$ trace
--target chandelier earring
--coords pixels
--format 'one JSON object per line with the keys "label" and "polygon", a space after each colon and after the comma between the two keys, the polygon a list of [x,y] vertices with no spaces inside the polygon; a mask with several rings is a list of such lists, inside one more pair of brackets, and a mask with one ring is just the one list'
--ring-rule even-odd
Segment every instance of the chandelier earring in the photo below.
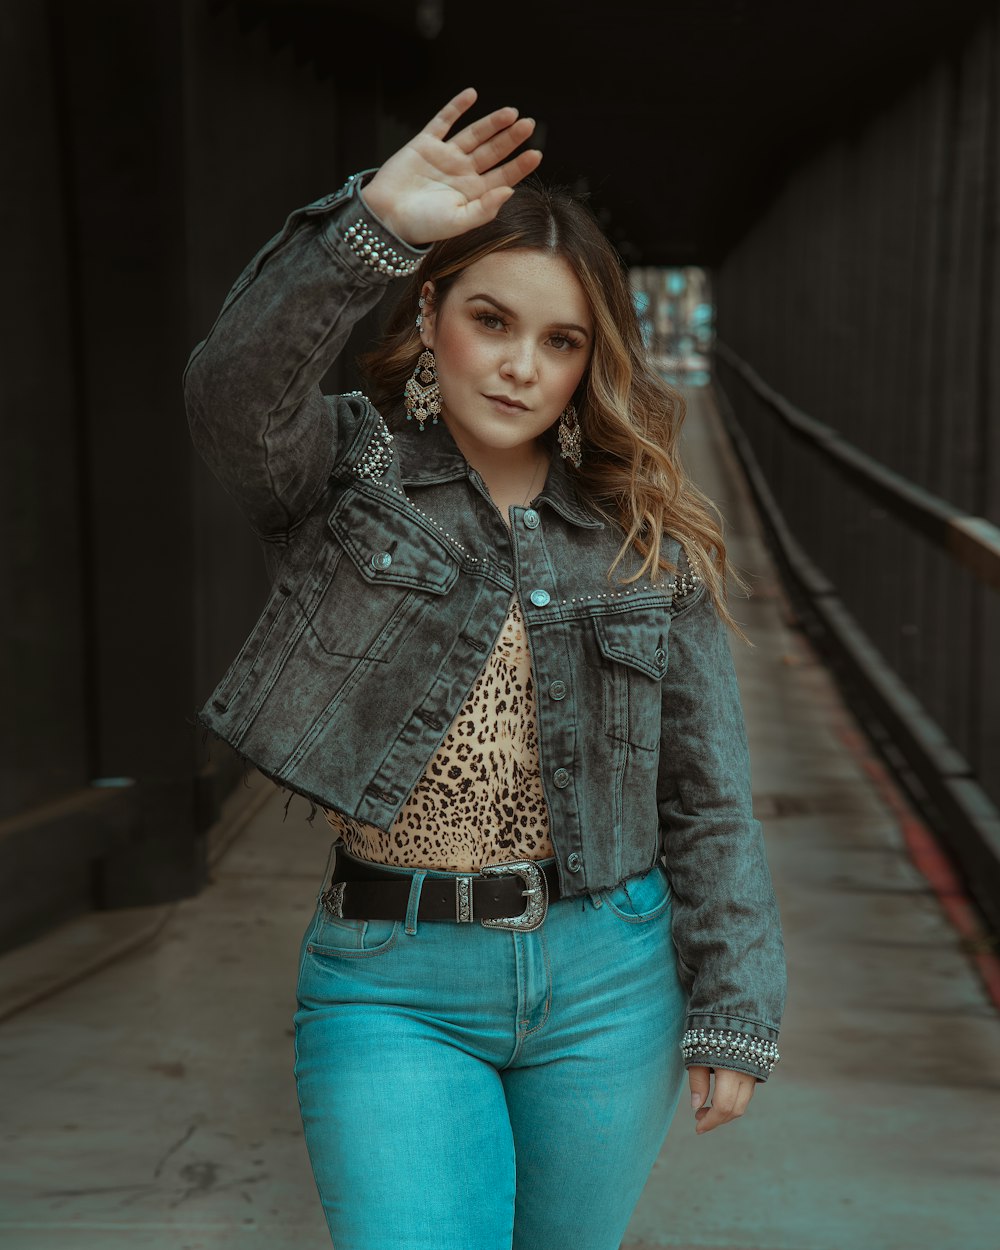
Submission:
{"label": "chandelier earring", "polygon": [[582,461],[582,434],[574,404],[569,403],[560,415],[557,435],[562,457],[568,460],[574,468],[580,468]]}
{"label": "chandelier earring", "polygon": [[434,355],[430,349],[425,349],[418,358],[413,373],[404,388],[404,404],[407,420],[415,420],[422,432],[429,417],[435,425],[441,410],[441,398]]}

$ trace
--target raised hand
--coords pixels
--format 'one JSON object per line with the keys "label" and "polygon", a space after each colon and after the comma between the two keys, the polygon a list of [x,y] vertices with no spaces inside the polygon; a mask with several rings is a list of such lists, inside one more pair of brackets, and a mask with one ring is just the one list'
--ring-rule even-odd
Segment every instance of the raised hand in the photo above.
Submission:
{"label": "raised hand", "polygon": [[361,193],[369,207],[398,237],[415,246],[458,235],[493,219],[518,182],[538,167],[543,154],[537,150],[527,150],[510,160],[506,158],[534,132],[534,120],[519,117],[516,108],[503,107],[448,137],[448,132],[477,99],[476,91],[469,87],[453,98],[414,138],[387,160]]}

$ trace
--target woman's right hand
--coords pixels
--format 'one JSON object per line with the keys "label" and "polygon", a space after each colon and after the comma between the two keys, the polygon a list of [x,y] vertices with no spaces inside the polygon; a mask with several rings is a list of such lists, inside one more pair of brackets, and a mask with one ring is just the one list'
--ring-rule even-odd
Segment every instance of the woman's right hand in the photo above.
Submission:
{"label": "woman's right hand", "polygon": [[477,100],[477,92],[469,87],[453,98],[411,141],[389,158],[361,192],[371,211],[403,241],[418,246],[458,235],[492,220],[512,192],[513,187],[539,165],[543,154],[537,150],[528,150],[509,160],[505,159],[533,133],[534,120],[519,117],[516,108],[503,107],[447,138],[450,128]]}

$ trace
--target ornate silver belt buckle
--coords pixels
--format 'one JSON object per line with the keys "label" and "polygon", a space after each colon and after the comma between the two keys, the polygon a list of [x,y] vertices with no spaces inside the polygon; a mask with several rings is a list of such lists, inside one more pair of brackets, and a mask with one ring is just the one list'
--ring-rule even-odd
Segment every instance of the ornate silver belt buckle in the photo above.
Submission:
{"label": "ornate silver belt buckle", "polygon": [[548,904],[547,882],[541,869],[532,861],[519,861],[484,866],[480,872],[485,876],[517,875],[521,877],[526,887],[522,893],[526,900],[525,911],[519,916],[481,920],[482,926],[519,932],[528,932],[540,927],[546,917]]}

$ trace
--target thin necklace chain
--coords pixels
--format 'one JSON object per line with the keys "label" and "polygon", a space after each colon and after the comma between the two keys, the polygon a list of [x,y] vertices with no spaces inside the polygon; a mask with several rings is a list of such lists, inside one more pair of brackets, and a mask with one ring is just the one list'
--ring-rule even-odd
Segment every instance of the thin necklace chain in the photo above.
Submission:
{"label": "thin necklace chain", "polygon": [[546,463],[546,458],[544,452],[533,475],[526,494],[521,506],[526,506],[532,496],[535,485],[541,470]]}

